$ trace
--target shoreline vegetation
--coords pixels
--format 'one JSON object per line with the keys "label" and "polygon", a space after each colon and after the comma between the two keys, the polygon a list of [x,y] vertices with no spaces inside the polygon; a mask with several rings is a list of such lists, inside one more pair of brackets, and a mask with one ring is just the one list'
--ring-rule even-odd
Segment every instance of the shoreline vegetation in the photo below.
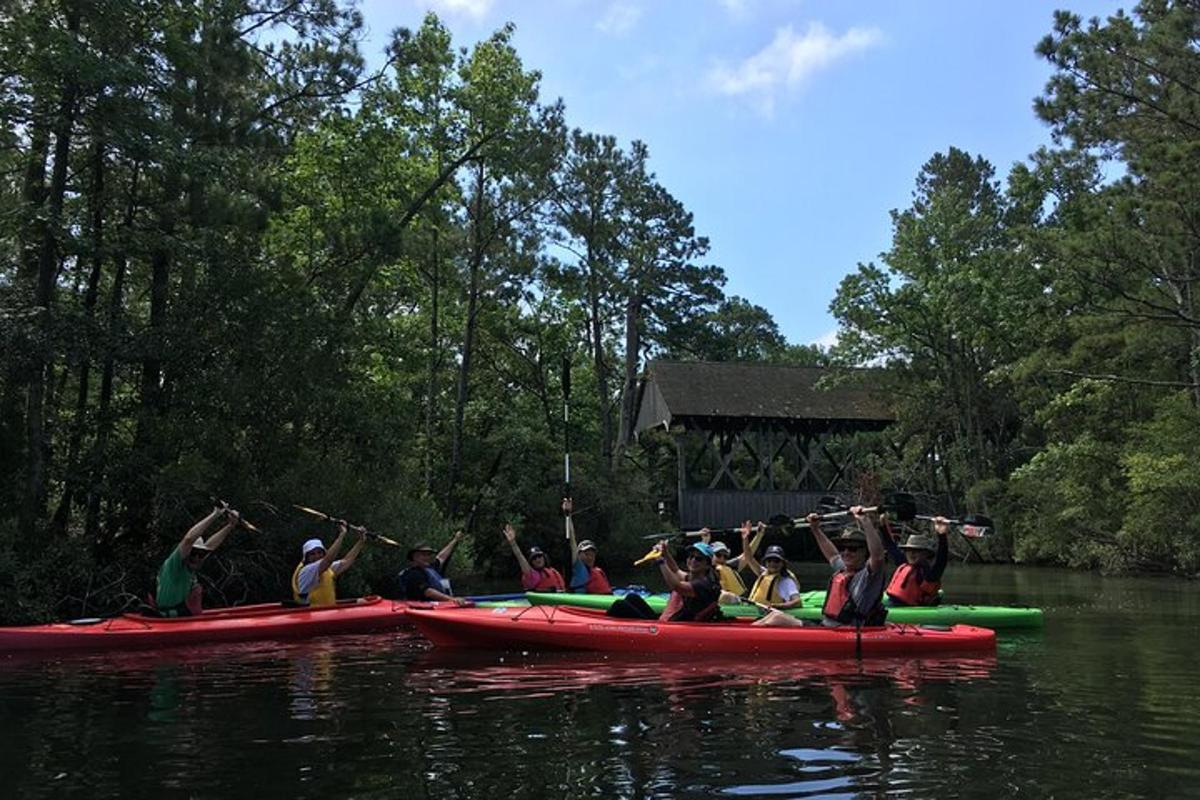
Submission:
{"label": "shoreline vegetation", "polygon": [[[647,358],[875,367],[898,418],[890,430],[848,442],[876,485],[947,496],[998,521],[988,557],[1116,572],[1200,573],[1200,193],[1200,12],[1193,3],[1145,1],[1128,13],[1096,21],[1056,12],[1036,50],[1054,70],[1033,108],[1054,139],[1001,176],[983,153],[934,152],[916,177],[912,206],[892,211],[893,244],[874,261],[852,267],[830,302],[840,333],[832,349],[787,343],[767,310],[730,293],[687,209],[654,175],[649,146],[573,128],[563,103],[540,95],[540,75],[523,65],[509,25],[463,50],[435,16],[393,34],[383,67],[368,71],[357,44],[363,22],[355,7],[333,0],[162,3],[22,0],[5,9],[0,35],[0,343],[0,624],[120,611],[152,591],[154,572],[182,533],[220,497],[241,509],[263,532],[237,531],[203,575],[210,604],[279,599],[305,537],[332,532],[287,510],[293,502],[320,507],[406,542],[469,532],[456,561],[484,574],[509,574],[511,556],[498,531],[512,520],[524,544],[561,548],[562,362],[570,362],[572,483],[580,530],[614,560],[638,554],[642,535],[665,527],[654,509],[674,495],[675,457],[661,432],[634,438],[636,384]],[[395,549],[368,547],[346,593],[378,589],[400,568]]]}

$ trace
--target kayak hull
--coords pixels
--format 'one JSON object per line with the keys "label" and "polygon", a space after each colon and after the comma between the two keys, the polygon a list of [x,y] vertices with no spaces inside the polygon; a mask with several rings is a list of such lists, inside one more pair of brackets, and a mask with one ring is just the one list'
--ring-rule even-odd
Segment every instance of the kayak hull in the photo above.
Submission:
{"label": "kayak hull", "polygon": [[906,625],[889,625],[869,628],[779,627],[753,626],[748,619],[719,623],[666,622],[619,619],[605,616],[602,612],[563,606],[554,608],[476,608],[413,610],[408,614],[418,631],[437,646],[480,649],[565,650],[692,655],[754,655],[804,658],[886,657],[942,653],[991,652],[995,649],[995,632],[988,629],[966,626],[937,629]]}
{"label": "kayak hull", "polygon": [[[925,625],[955,625],[960,624],[997,629],[1037,628],[1043,625],[1042,609],[1021,607],[942,604],[934,606],[910,607],[889,607],[887,621],[893,623]],[[568,606],[606,610],[617,597],[610,595],[594,595],[571,593],[543,593],[529,592],[526,596],[532,605],[547,605]],[[822,590],[802,593],[802,607],[788,610],[788,614],[801,620],[820,621],[825,594]],[[724,616],[738,618],[760,616],[759,610],[750,604],[721,606]],[[666,605],[666,595],[646,595],[644,598],[652,609],[660,612]]]}
{"label": "kayak hull", "polygon": [[0,628],[0,653],[41,651],[56,652],[142,649],[224,642],[290,639],[337,634],[377,632],[407,625],[407,612],[411,604],[431,609],[436,604],[412,604],[371,596],[323,608],[288,607],[275,603],[209,610],[196,617],[159,618],[128,614],[104,620],[20,627]]}

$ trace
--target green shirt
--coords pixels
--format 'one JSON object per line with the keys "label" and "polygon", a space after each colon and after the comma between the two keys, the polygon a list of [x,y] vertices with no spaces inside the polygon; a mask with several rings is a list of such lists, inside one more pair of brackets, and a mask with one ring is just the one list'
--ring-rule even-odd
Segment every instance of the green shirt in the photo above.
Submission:
{"label": "green shirt", "polygon": [[177,545],[165,560],[158,574],[156,600],[157,607],[161,609],[168,609],[183,604],[192,588],[197,582],[194,572],[186,567]]}

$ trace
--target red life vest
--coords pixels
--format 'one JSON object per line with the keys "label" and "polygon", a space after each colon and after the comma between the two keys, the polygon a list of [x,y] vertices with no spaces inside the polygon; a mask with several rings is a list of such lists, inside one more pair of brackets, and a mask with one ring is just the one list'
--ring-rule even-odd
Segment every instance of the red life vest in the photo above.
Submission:
{"label": "red life vest", "polygon": [[529,591],[546,592],[561,592],[565,591],[565,583],[561,574],[554,567],[547,567],[540,570],[534,570],[539,576],[539,580]]}
{"label": "red life vest", "polygon": [[936,604],[941,583],[919,580],[919,572],[913,564],[905,563],[896,569],[886,589],[888,597],[907,606],[930,606]]}
{"label": "red life vest", "polygon": [[853,575],[842,570],[832,575],[827,590],[826,599],[822,609],[823,616],[841,624],[882,625],[886,617],[886,611],[877,600],[875,607],[863,611],[857,608],[849,593],[849,584]]}
{"label": "red life vest", "polygon": [[587,582],[584,587],[584,592],[590,594],[613,594],[612,588],[603,570],[599,567],[591,567],[589,570],[589,577]]}

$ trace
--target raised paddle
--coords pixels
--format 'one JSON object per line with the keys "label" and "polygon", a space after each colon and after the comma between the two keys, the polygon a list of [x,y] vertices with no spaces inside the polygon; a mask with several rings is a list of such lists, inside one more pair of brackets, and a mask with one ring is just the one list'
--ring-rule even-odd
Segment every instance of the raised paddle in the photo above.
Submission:
{"label": "raised paddle", "polygon": [[[783,533],[787,534],[797,521],[787,515],[777,514],[767,520],[767,527],[778,529]],[[668,538],[693,538],[703,536],[703,531],[682,531],[674,533],[657,533],[645,535],[640,538],[644,540]],[[740,533],[741,527],[726,527],[724,528],[708,528],[707,532],[712,535],[719,534]]]}
{"label": "raised paddle", "polygon": [[346,524],[349,529],[354,531],[363,533],[366,537],[394,547],[403,547],[400,543],[388,537],[368,529],[363,526],[353,525],[339,518],[337,518],[315,509],[296,504],[292,506],[301,511],[317,518],[337,524],[342,523]]}
{"label": "raised paddle", "polygon": [[212,498],[213,502],[223,510],[227,514],[232,516],[236,525],[240,525],[244,527],[248,530],[255,533],[262,533],[262,531],[243,517],[240,512],[231,509],[230,505],[226,502],[217,498]]}

